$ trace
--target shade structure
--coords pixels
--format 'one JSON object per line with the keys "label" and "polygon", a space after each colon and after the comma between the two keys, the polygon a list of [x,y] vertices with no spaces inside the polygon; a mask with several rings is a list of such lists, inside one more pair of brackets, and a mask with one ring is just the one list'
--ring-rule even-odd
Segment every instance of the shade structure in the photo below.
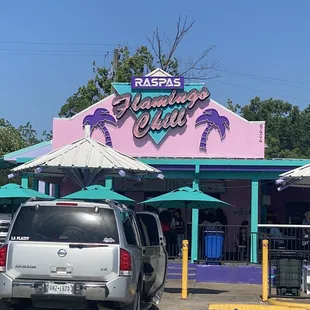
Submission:
{"label": "shade structure", "polygon": [[12,183],[10,183],[0,187],[0,203],[1,205],[6,204],[19,204],[24,202],[28,199],[32,198],[47,199],[53,199],[53,197],[28,188],[22,186],[18,184]]}
{"label": "shade structure", "polygon": [[44,176],[61,177],[67,177],[71,179],[82,188],[92,185],[98,184],[98,182],[104,179],[108,176],[118,175],[125,176],[135,176],[159,174],[161,171],[136,159],[122,153],[112,148],[89,137],[89,127],[87,124],[85,131],[85,137],[31,161],[30,161],[11,170],[14,174],[24,172],[37,173]]}
{"label": "shade structure", "polygon": [[[187,209],[189,208],[204,209],[208,208],[225,207],[233,207],[230,204],[203,193],[203,192],[190,187],[182,187],[165,194],[152,198],[142,202],[144,204],[152,206],[156,208],[166,208],[170,209],[183,208]],[[185,225],[185,238],[187,238],[187,225]],[[187,216],[187,212],[185,212],[185,216]]]}
{"label": "shade structure", "polygon": [[127,205],[132,205],[136,202],[135,201],[127,197],[117,193],[103,186],[99,185],[94,185],[82,189],[82,190],[76,192],[62,197],[62,199],[84,200],[114,200]]}
{"label": "shade structure", "polygon": [[205,209],[206,208],[225,207],[232,206],[232,205],[208,195],[198,190],[188,187],[182,187],[165,194],[152,198],[142,202],[144,204],[152,206],[156,208],[173,208],[171,209],[180,208],[184,208],[185,206],[189,208]]}
{"label": "shade structure", "polygon": [[285,173],[280,174],[279,178],[276,180],[276,184],[279,185],[278,190],[280,191],[286,188],[291,187],[310,187],[310,164],[309,164],[302,166],[289,171]]}

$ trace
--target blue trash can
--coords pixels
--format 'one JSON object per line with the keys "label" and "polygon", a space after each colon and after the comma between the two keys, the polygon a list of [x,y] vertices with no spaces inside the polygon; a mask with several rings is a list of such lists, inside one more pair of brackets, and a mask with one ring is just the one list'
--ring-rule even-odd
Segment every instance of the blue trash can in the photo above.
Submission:
{"label": "blue trash can", "polygon": [[204,234],[205,249],[204,253],[206,259],[220,259],[223,253],[223,249],[224,233],[223,231],[205,231]]}

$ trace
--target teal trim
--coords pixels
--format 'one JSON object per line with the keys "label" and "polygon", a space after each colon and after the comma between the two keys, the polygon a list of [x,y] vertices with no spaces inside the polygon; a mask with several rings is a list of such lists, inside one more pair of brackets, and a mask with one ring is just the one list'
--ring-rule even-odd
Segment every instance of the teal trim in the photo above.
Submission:
{"label": "teal trim", "polygon": [[305,165],[310,163],[310,159],[216,159],[204,158],[206,159],[198,158],[136,158],[148,164],[152,165],[203,165],[224,166],[228,165],[233,166],[264,166],[273,167],[271,166],[278,167],[287,167],[292,166],[292,167]]}
{"label": "teal trim", "polygon": [[16,158],[16,163],[21,164],[26,163],[32,160],[36,159],[36,157],[20,157]]}
{"label": "teal trim", "polygon": [[112,190],[113,188],[113,177],[107,177],[105,181],[105,187]]}
{"label": "teal trim", "polygon": [[[197,209],[192,209],[192,228],[191,247],[191,260],[192,264],[193,262],[198,260],[198,246],[199,238],[198,234],[199,214],[199,210]],[[192,185],[193,188],[199,190],[199,180],[195,179],[194,178]],[[199,165],[198,167],[198,173],[199,171]]]}
{"label": "teal trim", "polygon": [[28,176],[26,175],[22,175],[21,180],[21,186],[26,187],[24,188],[28,188]]}
{"label": "teal trim", "polygon": [[50,193],[50,183],[49,182],[45,182],[45,190],[44,191],[46,195],[49,195]]}
{"label": "teal trim", "polygon": [[38,191],[39,187],[39,180],[35,179],[33,179],[33,183],[32,188],[33,190]]}
{"label": "teal trim", "polygon": [[22,154],[36,149],[50,145],[52,142],[52,140],[48,141],[46,141],[36,144],[32,146],[27,147],[4,155],[4,160],[9,159],[7,158],[15,157]]}
{"label": "teal trim", "polygon": [[192,179],[196,178],[203,179],[250,179],[269,180],[273,180],[278,179],[280,173],[271,171],[272,172],[266,171],[243,171],[239,172],[231,171],[205,171],[201,172],[197,175],[194,171],[182,171],[175,170],[171,171],[163,171],[166,179]]}
{"label": "teal trim", "polygon": [[54,197],[57,199],[61,198],[60,197],[60,185],[58,184],[54,184],[55,188],[55,193]]}
{"label": "teal trim", "polygon": [[251,185],[251,263],[257,263],[258,238],[257,234],[258,232],[258,213],[259,205],[258,206],[259,199],[258,201],[259,195],[259,181],[257,180],[252,180]]}
{"label": "teal trim", "polygon": [[264,205],[263,200],[263,196],[266,195],[267,191],[267,185],[268,184],[264,183],[262,184],[261,185],[261,218],[260,223],[264,224],[267,223],[267,212],[268,206]]}

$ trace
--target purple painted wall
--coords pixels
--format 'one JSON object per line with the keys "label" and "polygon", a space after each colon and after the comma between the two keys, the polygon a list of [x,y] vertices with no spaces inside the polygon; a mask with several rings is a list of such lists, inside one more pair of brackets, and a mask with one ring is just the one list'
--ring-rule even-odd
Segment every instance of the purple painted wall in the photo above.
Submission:
{"label": "purple painted wall", "polygon": [[224,283],[237,283],[262,284],[262,272],[261,267],[253,266],[227,266],[205,265],[198,265],[196,271],[196,281],[199,282]]}

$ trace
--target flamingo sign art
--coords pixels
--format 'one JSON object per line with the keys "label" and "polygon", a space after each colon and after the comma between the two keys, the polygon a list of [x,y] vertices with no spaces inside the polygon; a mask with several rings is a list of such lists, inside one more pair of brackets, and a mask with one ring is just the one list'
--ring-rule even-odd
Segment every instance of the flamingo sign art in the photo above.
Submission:
{"label": "flamingo sign art", "polygon": [[212,130],[216,130],[218,133],[222,141],[225,139],[227,131],[228,130],[230,129],[230,123],[227,117],[223,116],[220,116],[217,110],[215,109],[210,109],[203,110],[203,114],[199,116],[196,120],[195,125],[198,126],[206,124],[207,125],[203,132],[201,136],[199,147],[201,152],[207,152],[207,141],[209,136],[212,131]]}
{"label": "flamingo sign art", "polygon": [[108,146],[113,147],[112,140],[111,136],[106,125],[107,123],[115,127],[117,126],[117,122],[116,120],[110,113],[107,109],[103,108],[99,108],[95,110],[95,111],[92,115],[88,115],[84,117],[83,122],[83,127],[86,125],[90,125],[91,133],[96,129],[99,129],[103,134],[105,138],[105,144]]}
{"label": "flamingo sign art", "polygon": [[[209,91],[203,84],[196,88],[185,86],[185,89],[181,91],[174,90],[170,90],[163,92],[133,92],[128,90],[127,92],[118,91],[120,85],[114,85],[114,87],[118,92],[118,95],[113,100],[112,105],[115,112],[116,119],[119,120],[126,116],[127,112],[130,110],[134,115],[136,119],[132,130],[133,136],[137,139],[141,139],[148,135],[152,138],[156,145],[159,145],[164,138],[171,129],[183,127],[185,126],[188,120],[188,113],[196,108],[196,106],[204,102],[207,106],[210,95]],[[125,90],[123,86],[121,90]]]}

